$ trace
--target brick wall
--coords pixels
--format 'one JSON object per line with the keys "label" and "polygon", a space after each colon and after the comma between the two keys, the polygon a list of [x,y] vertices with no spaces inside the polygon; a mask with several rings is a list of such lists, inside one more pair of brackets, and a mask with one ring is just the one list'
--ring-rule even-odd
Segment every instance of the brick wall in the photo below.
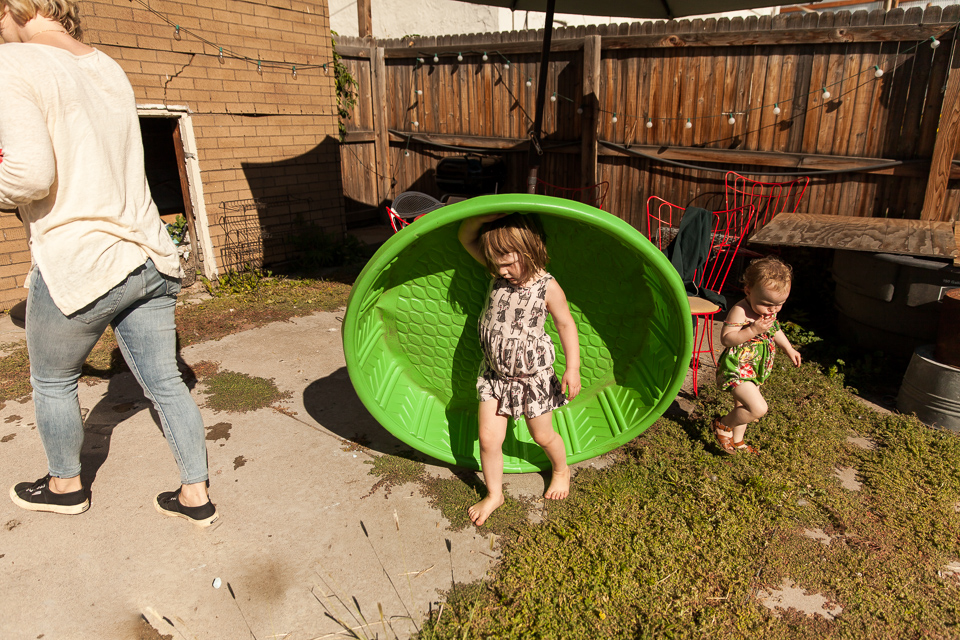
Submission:
{"label": "brick wall", "polygon": [[[263,241],[268,261],[284,259],[289,236],[307,224],[318,225],[325,233],[342,234],[344,227],[334,79],[327,2],[323,0],[149,0],[150,11],[140,0],[85,0],[81,5],[85,42],[109,54],[124,68],[133,86],[138,105],[187,106],[193,126],[205,208],[214,252],[211,257],[222,274],[226,244],[224,215],[236,215],[237,210],[222,204],[257,198],[268,205],[248,215],[257,215],[271,242]],[[0,305],[7,308],[26,294],[14,286],[21,284],[30,264],[24,240],[9,239],[19,222],[9,214],[0,216]],[[180,39],[165,19],[180,27]],[[328,72],[310,65],[330,64]],[[218,58],[220,46],[224,51],[223,62]],[[291,65],[297,65],[297,77],[293,76]]]}

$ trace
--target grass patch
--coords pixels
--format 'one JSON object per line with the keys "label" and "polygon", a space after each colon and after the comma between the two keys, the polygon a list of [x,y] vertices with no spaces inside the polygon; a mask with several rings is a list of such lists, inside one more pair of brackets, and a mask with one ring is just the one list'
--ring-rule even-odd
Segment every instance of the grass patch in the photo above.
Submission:
{"label": "grass patch", "polygon": [[285,392],[280,391],[272,380],[231,371],[220,371],[206,378],[204,393],[208,395],[206,406],[216,411],[241,412],[246,412],[268,407],[275,403],[288,398],[292,395],[289,391]]}
{"label": "grass patch", "polygon": [[[662,419],[641,436],[616,452],[616,463],[602,470],[584,469],[576,476],[571,497],[552,508],[544,522],[515,530],[503,542],[503,556],[489,578],[446,602],[447,613],[426,623],[421,638],[482,637],[603,637],[607,638],[692,637],[838,638],[843,637],[955,637],[960,634],[960,580],[937,574],[947,563],[960,559],[960,436],[930,429],[911,417],[881,415],[866,408],[838,383],[811,364],[786,368],[782,358],[775,374],[764,388],[771,413],[747,431],[748,441],[761,449],[760,456],[720,456],[712,441],[709,420],[731,407],[729,395],[705,388],[695,417],[679,420]],[[790,612],[776,617],[756,600],[757,590],[776,590],[786,578],[844,608],[836,621]],[[842,465],[856,468],[863,488],[855,493],[842,488],[833,471]],[[829,546],[803,535],[805,529],[820,528],[833,538]],[[871,451],[846,442],[852,434],[869,438],[878,445]]]}

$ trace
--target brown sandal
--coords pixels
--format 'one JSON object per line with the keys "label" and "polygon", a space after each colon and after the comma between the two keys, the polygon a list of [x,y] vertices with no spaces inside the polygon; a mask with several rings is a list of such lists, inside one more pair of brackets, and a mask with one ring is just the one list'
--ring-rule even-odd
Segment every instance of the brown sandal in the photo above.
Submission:
{"label": "brown sandal", "polygon": [[[722,451],[728,454],[734,454],[738,452],[735,444],[733,441],[733,434],[732,430],[728,429],[721,423],[719,418],[716,418],[713,423],[713,430],[717,442]],[[722,432],[730,433],[730,435],[723,435]]]}
{"label": "brown sandal", "polygon": [[741,453],[745,453],[756,454],[759,452],[755,448],[745,443],[742,439],[741,441],[732,443],[732,447],[734,448],[734,452]]}

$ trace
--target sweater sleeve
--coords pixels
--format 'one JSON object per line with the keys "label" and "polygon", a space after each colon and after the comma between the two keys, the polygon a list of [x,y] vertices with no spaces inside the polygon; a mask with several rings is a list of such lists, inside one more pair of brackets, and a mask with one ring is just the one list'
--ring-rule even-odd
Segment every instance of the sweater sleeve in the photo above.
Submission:
{"label": "sweater sleeve", "polygon": [[51,138],[43,112],[38,105],[35,91],[23,78],[23,73],[10,73],[8,65],[12,62],[8,57],[0,67],[0,146],[4,155],[0,166],[0,205],[8,207],[23,205],[42,199],[48,195],[56,178],[55,158]]}

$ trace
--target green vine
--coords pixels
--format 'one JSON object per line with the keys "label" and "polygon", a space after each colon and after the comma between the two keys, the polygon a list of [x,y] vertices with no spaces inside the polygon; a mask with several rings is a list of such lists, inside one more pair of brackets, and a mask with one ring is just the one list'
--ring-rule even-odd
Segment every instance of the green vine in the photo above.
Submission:
{"label": "green vine", "polygon": [[338,122],[340,143],[344,141],[346,133],[346,129],[343,121],[350,118],[350,111],[357,101],[355,89],[359,86],[356,80],[350,72],[346,65],[341,62],[341,57],[336,50],[336,42],[335,38],[338,34],[332,30],[332,39],[333,65],[336,82],[337,105],[339,118]]}

